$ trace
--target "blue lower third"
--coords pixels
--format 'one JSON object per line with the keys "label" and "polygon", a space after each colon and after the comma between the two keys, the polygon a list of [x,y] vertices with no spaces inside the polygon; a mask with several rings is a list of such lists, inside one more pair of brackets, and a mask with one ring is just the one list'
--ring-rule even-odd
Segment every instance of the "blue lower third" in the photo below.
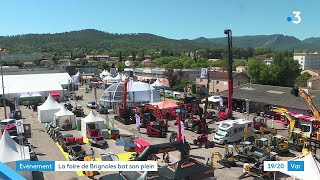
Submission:
{"label": "blue lower third", "polygon": [[53,161],[17,161],[16,164],[16,171],[55,171],[55,162]]}
{"label": "blue lower third", "polygon": [[304,161],[288,161],[288,171],[304,171]]}

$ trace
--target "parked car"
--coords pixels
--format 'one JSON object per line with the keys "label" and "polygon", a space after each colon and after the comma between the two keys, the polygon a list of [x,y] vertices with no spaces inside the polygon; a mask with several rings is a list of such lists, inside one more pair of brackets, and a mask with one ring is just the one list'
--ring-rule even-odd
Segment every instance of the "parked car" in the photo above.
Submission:
{"label": "parked car", "polygon": [[17,119],[3,119],[5,120],[1,120],[0,124],[3,126],[6,126],[11,124],[15,124],[16,120]]}
{"label": "parked car", "polygon": [[70,147],[69,145],[68,151],[69,157],[72,162],[72,160],[75,161],[83,161],[85,156],[87,156],[85,149],[82,146],[78,145],[71,145]]}
{"label": "parked car", "polygon": [[87,103],[87,107],[91,109],[96,109],[97,107],[97,103],[93,101],[91,101]]}
{"label": "parked car", "polygon": [[99,106],[98,108],[98,112],[101,114],[109,114],[108,110],[110,110],[108,108],[103,106]]}
{"label": "parked car", "polygon": [[82,107],[78,105],[79,106],[74,107],[73,113],[77,116],[75,117],[84,117],[84,112]]}

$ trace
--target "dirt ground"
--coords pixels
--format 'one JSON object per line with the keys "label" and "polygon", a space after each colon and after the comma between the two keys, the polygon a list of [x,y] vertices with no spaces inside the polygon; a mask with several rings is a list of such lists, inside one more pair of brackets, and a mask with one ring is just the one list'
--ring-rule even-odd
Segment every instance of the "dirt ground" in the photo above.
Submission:
{"label": "dirt ground", "polygon": [[[22,113],[25,124],[31,124],[32,132],[32,138],[29,139],[29,142],[34,145],[38,160],[44,160],[65,161],[67,160],[58,147],[45,131],[44,124],[39,123],[37,113],[23,106],[21,106]],[[169,138],[153,138],[147,137],[144,129],[139,133],[134,125],[125,125],[115,121],[115,129],[119,129],[121,134],[130,134],[146,140],[153,144],[169,142]],[[218,163],[215,172],[215,178],[223,180],[233,180],[238,178],[243,173],[242,171],[243,163],[237,161],[237,167],[225,168]],[[64,180],[89,179],[85,176],[80,176],[74,172],[44,172],[42,173],[34,173],[34,179],[39,180],[43,179],[48,180],[55,180],[57,179]],[[190,154],[201,157],[200,161],[206,163],[208,158],[211,157],[212,152],[220,152],[223,156],[224,152],[224,148],[220,146],[207,149],[193,146]],[[86,116],[91,110],[86,107],[86,102],[94,100],[94,92],[86,93],[84,87],[80,87],[77,94],[84,95],[84,100],[78,101],[71,101],[72,105],[81,105],[84,109]],[[94,148],[96,157],[99,157],[101,153],[112,152],[116,154],[125,153],[124,149],[120,146],[116,146],[114,142],[108,139],[109,148],[105,149]],[[193,132],[186,130],[185,135],[187,141],[191,142],[199,136]],[[284,126],[280,124],[275,124],[275,128],[277,129],[279,134],[286,135],[288,132]],[[170,152],[170,158],[172,162],[179,161],[179,152]],[[291,151],[290,156],[286,157],[281,157],[281,160],[287,160],[292,158],[296,155],[302,153]],[[174,123],[174,121],[169,121],[169,131],[177,131],[177,127]],[[81,137],[81,132],[74,130],[63,133],[70,133],[77,137]],[[277,173],[276,179],[291,179],[284,175]],[[209,128],[214,132],[217,129],[218,125],[214,124],[209,124]],[[95,176],[96,179],[107,174],[113,173],[117,172],[100,172],[101,175]],[[238,113],[234,113],[234,116],[238,118],[244,118],[243,114]],[[89,155],[90,153],[90,146],[86,144],[87,145],[83,145]],[[98,100],[102,94],[102,90],[98,88],[97,93]],[[92,110],[104,120],[107,119],[106,115],[100,115],[94,110]],[[1,118],[3,118],[3,108],[0,108]],[[211,141],[214,134],[208,134]],[[114,115],[108,115],[108,119],[113,118]],[[253,179],[253,177],[248,177],[244,179]],[[271,120],[268,124],[271,125]],[[161,160],[158,161],[161,165]]]}

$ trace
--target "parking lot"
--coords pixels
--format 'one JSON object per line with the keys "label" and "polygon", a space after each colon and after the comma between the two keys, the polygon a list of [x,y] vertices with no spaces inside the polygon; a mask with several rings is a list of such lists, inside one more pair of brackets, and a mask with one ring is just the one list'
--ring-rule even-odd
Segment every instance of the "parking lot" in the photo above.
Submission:
{"label": "parking lot", "polygon": [[[65,152],[50,138],[45,129],[44,124],[39,123],[37,113],[23,106],[21,107],[23,118],[26,124],[31,124],[32,130],[32,138],[29,139],[29,142],[34,145],[38,160],[47,160],[64,161],[69,160]],[[126,125],[114,120],[116,129],[120,130],[120,134],[126,134],[133,135],[146,140],[153,144],[157,144],[167,142],[169,142],[169,138],[151,138],[147,136],[144,129],[138,132],[135,125]],[[243,173],[242,171],[243,163],[237,161],[237,167],[225,168],[218,163],[215,172],[215,176],[219,179],[229,180],[238,178]],[[35,173],[35,179],[40,179],[42,178],[47,180],[62,179],[89,179],[80,172],[45,172],[43,173]],[[223,155],[224,153],[224,147],[217,145],[216,147],[207,149],[203,148],[199,148],[196,146],[192,146],[191,155],[199,156],[198,160],[206,164],[208,158],[210,158],[212,153],[219,152]],[[122,160],[128,156],[128,152],[124,151],[123,147],[116,145],[114,141],[110,140],[107,140],[109,146],[107,149],[93,148],[95,152],[95,157],[99,158],[102,153],[112,152],[122,157]],[[72,106],[76,104],[82,106],[86,115],[92,110],[86,107],[86,102],[94,100],[94,92],[86,93],[85,92],[84,88],[80,88],[77,94],[83,94],[85,99],[74,102],[76,101],[71,101]],[[185,137],[188,142],[191,142],[199,136],[193,132],[185,130]],[[284,135],[288,133],[286,128],[279,124],[275,124],[276,129],[278,129],[278,133]],[[180,156],[179,152],[170,152],[170,158],[171,162],[178,161]],[[62,132],[74,135],[76,137],[82,137],[81,132],[76,130]],[[169,121],[169,131],[173,131],[177,132],[177,127],[174,123],[174,121]],[[300,154],[292,151],[291,155],[288,157],[281,157],[281,160],[287,160],[293,158],[295,154]],[[214,124],[209,124],[209,128],[214,132],[217,129],[218,125]],[[89,155],[91,146],[87,144],[82,145]],[[93,111],[101,118],[105,120],[107,119],[107,115],[100,115],[94,109]],[[114,172],[100,172],[100,175],[95,176],[96,178]],[[97,97],[100,98],[103,90],[99,89],[97,91]],[[235,113],[235,116],[239,118],[243,118],[243,114]],[[287,178],[283,175],[278,174],[277,177],[283,177],[280,179],[285,179]],[[213,136],[213,133],[209,135],[209,139],[212,140]],[[112,119],[114,115],[108,115],[109,120]],[[160,158],[159,163],[161,163],[162,155],[159,155]],[[251,176],[244,179],[253,179]],[[0,112],[4,112],[2,108]]]}

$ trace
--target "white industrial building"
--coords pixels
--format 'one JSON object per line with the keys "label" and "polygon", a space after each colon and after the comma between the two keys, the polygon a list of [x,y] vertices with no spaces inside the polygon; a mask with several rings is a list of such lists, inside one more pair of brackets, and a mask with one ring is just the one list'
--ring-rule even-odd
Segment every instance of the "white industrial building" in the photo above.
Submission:
{"label": "white industrial building", "polygon": [[[3,76],[5,91],[5,96],[8,101],[13,101],[20,98],[20,96],[32,95],[32,94],[36,93],[41,95],[43,101],[51,93],[59,94],[60,95],[56,98],[60,100],[64,97],[64,88],[67,88],[68,84],[71,83],[71,76],[67,73],[52,73],[48,74],[34,74],[12,75],[5,75]],[[0,80],[0,87],[2,87],[2,83]],[[2,96],[2,90],[0,94]]]}
{"label": "white industrial building", "polygon": [[294,60],[298,61],[302,70],[309,69],[313,69],[320,68],[320,54],[318,53],[294,53]]}

